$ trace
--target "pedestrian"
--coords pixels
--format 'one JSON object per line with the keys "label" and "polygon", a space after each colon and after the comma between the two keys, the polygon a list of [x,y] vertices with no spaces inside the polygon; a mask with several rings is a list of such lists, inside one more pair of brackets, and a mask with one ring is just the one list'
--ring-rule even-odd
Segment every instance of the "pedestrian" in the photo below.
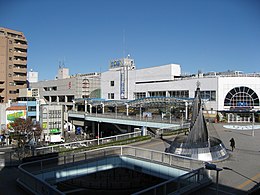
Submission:
{"label": "pedestrian", "polygon": [[234,150],[235,146],[235,142],[234,138],[231,138],[230,141],[230,145],[232,149],[232,152]]}

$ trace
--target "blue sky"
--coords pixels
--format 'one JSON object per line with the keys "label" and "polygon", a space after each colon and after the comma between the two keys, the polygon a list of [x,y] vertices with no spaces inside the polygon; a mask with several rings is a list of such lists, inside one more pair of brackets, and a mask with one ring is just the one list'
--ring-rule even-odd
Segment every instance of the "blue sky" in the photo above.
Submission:
{"label": "blue sky", "polygon": [[259,72],[260,62],[260,1],[256,0],[161,0],[155,1],[147,0],[42,0],[0,0],[0,26],[23,31],[28,41],[28,68],[39,72],[39,80],[52,79],[56,76],[60,60],[65,62],[65,66],[69,68],[71,74],[96,72],[108,70],[109,60],[120,58],[129,53],[135,60],[137,69],[171,63],[180,63],[183,73],[195,73],[199,70],[204,72],[213,71],[238,70],[246,72]]}

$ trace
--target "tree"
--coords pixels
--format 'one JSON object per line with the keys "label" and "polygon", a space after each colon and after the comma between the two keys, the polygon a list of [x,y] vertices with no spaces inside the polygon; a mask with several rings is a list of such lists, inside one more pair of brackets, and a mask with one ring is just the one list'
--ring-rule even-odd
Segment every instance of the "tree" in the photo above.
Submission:
{"label": "tree", "polygon": [[41,128],[39,123],[33,123],[33,122],[30,117],[26,119],[20,118],[16,118],[13,123],[10,123],[10,124],[14,131],[12,138],[15,139],[17,139],[18,143],[18,147],[24,147],[24,145],[28,143],[31,139],[38,140],[40,137],[42,132],[42,128]]}

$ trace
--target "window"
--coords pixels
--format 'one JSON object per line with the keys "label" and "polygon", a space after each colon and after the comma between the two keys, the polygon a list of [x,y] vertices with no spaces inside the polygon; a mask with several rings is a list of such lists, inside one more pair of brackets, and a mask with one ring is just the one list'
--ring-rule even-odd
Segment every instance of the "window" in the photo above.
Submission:
{"label": "window", "polygon": [[114,81],[110,81],[110,86],[114,86]]}
{"label": "window", "polygon": [[134,99],[139,99],[147,97],[146,96],[146,92],[137,92],[135,93],[134,94]]}
{"label": "window", "polygon": [[148,92],[150,97],[166,97],[166,91],[150,91],[152,92]]}
{"label": "window", "polygon": [[206,99],[210,101],[216,101],[216,91],[201,91],[200,94],[201,92],[201,97],[202,99]]}
{"label": "window", "polygon": [[235,108],[241,107],[246,108],[252,108],[255,106],[259,106],[259,99],[257,94],[251,89],[247,87],[243,86],[239,87],[234,88],[228,92],[225,98],[224,102],[224,106],[229,106]]}
{"label": "window", "polygon": [[188,98],[189,96],[189,91],[187,90],[178,90],[174,91],[169,91],[170,97],[184,98]]}
{"label": "window", "polygon": [[9,40],[9,44],[12,44],[12,40]]}
{"label": "window", "polygon": [[36,107],[34,106],[29,106],[28,109],[28,111],[36,111]]}
{"label": "window", "polygon": [[12,69],[13,65],[9,65],[9,69]]}
{"label": "window", "polygon": [[108,93],[108,99],[114,99],[114,93]]}
{"label": "window", "polygon": [[9,57],[10,62],[12,59],[12,57]]}

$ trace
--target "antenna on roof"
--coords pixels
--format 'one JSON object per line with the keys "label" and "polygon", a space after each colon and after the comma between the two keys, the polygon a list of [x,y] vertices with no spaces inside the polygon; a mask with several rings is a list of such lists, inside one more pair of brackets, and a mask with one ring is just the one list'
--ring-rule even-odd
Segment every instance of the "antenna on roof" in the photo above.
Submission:
{"label": "antenna on roof", "polygon": [[125,28],[123,31],[123,58],[125,58],[125,46],[126,48],[125,44],[126,46],[125,41]]}
{"label": "antenna on roof", "polygon": [[65,68],[65,57],[63,57],[62,67]]}

